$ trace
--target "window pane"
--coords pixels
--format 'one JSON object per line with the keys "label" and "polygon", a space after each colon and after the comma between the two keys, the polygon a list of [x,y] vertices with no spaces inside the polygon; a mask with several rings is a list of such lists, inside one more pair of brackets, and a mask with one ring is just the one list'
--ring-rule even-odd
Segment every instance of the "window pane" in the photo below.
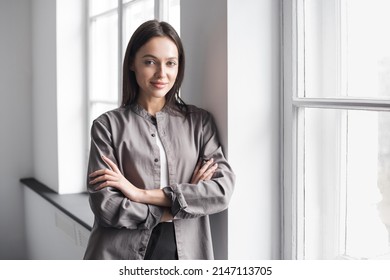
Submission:
{"label": "window pane", "polygon": [[305,259],[370,258],[379,258],[390,259],[390,147],[390,113],[382,112],[356,111],[321,109],[303,109],[305,116],[304,127],[305,131],[304,162],[304,187],[304,217],[302,217],[304,226]]}
{"label": "window pane", "polygon": [[129,40],[131,36],[137,27],[145,21],[150,20],[155,18],[154,11],[154,0],[140,0],[131,2],[124,7],[123,16],[124,25],[123,29],[124,33],[123,48],[126,49]]}
{"label": "window pane", "polygon": [[390,39],[388,35],[390,30],[390,18],[388,14],[390,7],[390,0],[305,0],[303,16],[304,27],[300,30],[304,33],[304,68],[300,72],[304,78],[304,92],[300,92],[298,96],[315,97],[337,97],[382,98],[390,99]]}
{"label": "window pane", "polygon": [[100,14],[108,11],[112,9],[117,8],[118,0],[90,0],[89,3],[89,8],[90,16],[92,16]]}
{"label": "window pane", "polygon": [[180,34],[180,0],[169,0],[168,18],[166,19],[175,29],[178,34]]}
{"label": "window pane", "polygon": [[118,98],[118,29],[117,14],[113,13],[108,15],[96,18],[92,23],[91,28],[91,50],[90,73],[91,77],[90,88],[90,99],[95,100],[103,100],[116,102]]}

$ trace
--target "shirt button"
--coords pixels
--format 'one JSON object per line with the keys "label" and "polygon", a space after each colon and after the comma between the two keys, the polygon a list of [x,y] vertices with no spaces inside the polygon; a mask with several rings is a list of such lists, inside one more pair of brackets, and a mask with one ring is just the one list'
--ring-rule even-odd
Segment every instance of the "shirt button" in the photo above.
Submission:
{"label": "shirt button", "polygon": [[155,137],[155,134],[153,133],[150,135],[153,137]]}
{"label": "shirt button", "polygon": [[156,158],[154,160],[154,162],[158,163],[156,162],[160,161]]}
{"label": "shirt button", "polygon": [[140,253],[141,251],[141,253],[147,250],[146,249],[145,247],[141,247],[139,250]]}

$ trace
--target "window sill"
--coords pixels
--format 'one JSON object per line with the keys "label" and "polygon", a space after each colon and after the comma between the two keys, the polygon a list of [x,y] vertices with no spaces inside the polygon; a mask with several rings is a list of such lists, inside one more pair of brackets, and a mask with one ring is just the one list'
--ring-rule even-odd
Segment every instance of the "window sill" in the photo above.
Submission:
{"label": "window sill", "polygon": [[61,195],[53,191],[46,186],[40,182],[33,178],[24,178],[19,181],[38,194],[49,202],[88,230],[91,231],[92,229],[94,218],[93,214],[89,206],[89,197],[87,193],[67,194]]}

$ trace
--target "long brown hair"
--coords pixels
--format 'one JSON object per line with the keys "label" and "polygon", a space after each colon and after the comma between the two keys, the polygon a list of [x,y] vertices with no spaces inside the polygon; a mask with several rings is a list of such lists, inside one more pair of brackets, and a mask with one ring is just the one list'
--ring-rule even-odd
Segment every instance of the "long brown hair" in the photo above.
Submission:
{"label": "long brown hair", "polygon": [[187,107],[183,100],[179,97],[179,91],[184,77],[185,61],[184,49],[180,38],[174,28],[169,23],[155,20],[151,20],[145,22],[139,26],[133,34],[128,44],[125,55],[123,66],[123,89],[121,106],[124,107],[136,103],[139,92],[139,86],[136,80],[134,71],[130,70],[132,63],[134,62],[135,56],[138,50],[151,39],[155,37],[166,37],[174,42],[178,50],[179,59],[178,68],[178,73],[174,84],[170,91],[166,95],[166,105],[170,106],[171,108],[184,113],[187,112]]}

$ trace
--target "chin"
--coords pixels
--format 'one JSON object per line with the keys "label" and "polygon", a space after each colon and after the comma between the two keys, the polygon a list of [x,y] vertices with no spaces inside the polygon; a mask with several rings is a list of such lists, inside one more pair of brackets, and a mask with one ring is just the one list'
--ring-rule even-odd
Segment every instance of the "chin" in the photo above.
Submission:
{"label": "chin", "polygon": [[160,94],[153,94],[152,96],[155,98],[165,98],[167,94],[168,93],[162,93]]}
{"label": "chin", "polygon": [[167,96],[165,95],[167,95],[169,91],[154,91],[156,92],[152,92],[151,95],[152,96],[156,98],[163,98]]}

